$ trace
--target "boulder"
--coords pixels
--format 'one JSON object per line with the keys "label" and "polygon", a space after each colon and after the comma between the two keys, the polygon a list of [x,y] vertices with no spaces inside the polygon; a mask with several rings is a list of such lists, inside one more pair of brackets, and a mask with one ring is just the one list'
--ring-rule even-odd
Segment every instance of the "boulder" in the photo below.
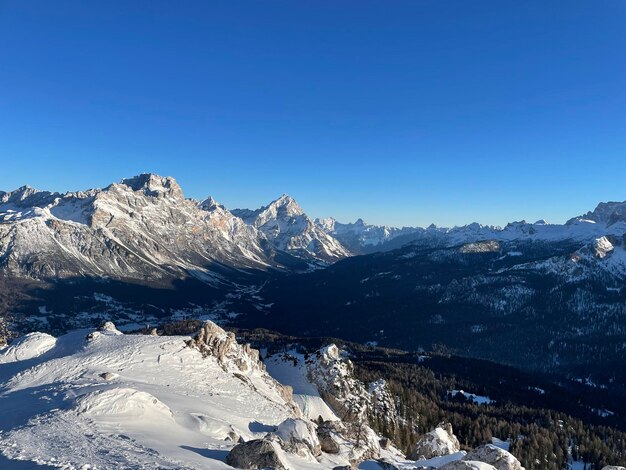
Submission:
{"label": "boulder", "polygon": [[523,470],[520,461],[507,451],[490,444],[476,448],[464,457],[464,460],[485,462],[494,466],[498,470]]}
{"label": "boulder", "polygon": [[326,453],[332,454],[336,454],[340,452],[340,447],[343,441],[341,435],[346,432],[346,427],[339,421],[325,421],[317,427],[317,436],[321,446],[321,450]]}
{"label": "boulder", "polygon": [[[602,470],[626,470],[626,468],[622,466],[617,466],[609,465],[604,467],[603,466]],[[626,238],[626,235],[625,236]]]}
{"label": "boulder", "polygon": [[316,427],[312,422],[301,419],[288,418],[278,425],[275,433],[283,442],[283,448],[289,452],[301,454],[308,450],[314,456],[319,456],[322,451],[321,445],[316,432]]}
{"label": "boulder", "polygon": [[454,434],[450,423],[441,423],[432,431],[424,435],[416,444],[410,455],[413,460],[427,460],[433,458],[452,454],[456,452],[460,451],[460,443]]}
{"label": "boulder", "polygon": [[279,452],[280,447],[275,436],[269,435],[262,439],[251,440],[234,446],[226,457],[226,463],[235,468],[249,470],[257,470],[269,468],[277,470],[286,470],[286,466],[281,460]]}

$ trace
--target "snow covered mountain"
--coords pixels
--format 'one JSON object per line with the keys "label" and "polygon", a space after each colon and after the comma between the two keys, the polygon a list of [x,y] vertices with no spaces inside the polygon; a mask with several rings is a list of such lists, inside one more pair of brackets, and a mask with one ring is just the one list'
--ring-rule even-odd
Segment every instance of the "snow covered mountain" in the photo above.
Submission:
{"label": "snow covered mountain", "polygon": [[570,220],[568,223],[573,223],[580,220],[588,220],[609,226],[622,222],[626,222],[626,201],[622,202],[601,202],[595,209],[582,216]]}
{"label": "snow covered mountain", "polygon": [[208,283],[220,283],[225,269],[250,270],[264,270],[280,267],[274,250],[257,231],[217,204],[198,203],[185,199],[181,189],[175,180],[151,174],[143,174],[100,189],[62,194],[39,191],[26,187],[7,193],[0,193],[0,271],[3,275],[37,279],[55,279],[89,277],[102,277],[123,280],[148,281],[166,283],[174,279],[192,276]]}
{"label": "snow covered mountain", "polygon": [[316,219],[315,223],[327,233],[338,240],[353,253],[361,254],[390,249],[392,245],[388,242],[400,238],[405,238],[419,231],[419,228],[411,227],[395,228],[395,227],[371,225],[364,222],[363,219],[358,219],[357,222],[344,224],[339,222],[333,218],[329,217],[324,219]]}
{"label": "snow covered mountain", "polygon": [[532,223],[524,221],[512,222],[503,227],[476,223],[448,228],[431,225],[425,228],[419,227],[407,227],[399,228],[370,225],[359,219],[354,223],[342,224],[331,218],[323,219],[316,219],[316,224],[347,247],[354,253],[365,254],[396,249],[410,243],[417,246],[448,247],[480,241],[494,240],[501,241],[530,240],[547,242],[566,241],[588,242],[603,236],[623,236],[626,232],[626,203],[600,203],[596,209],[583,216],[572,218],[565,224],[550,224],[543,220]]}
{"label": "snow covered mountain", "polygon": [[331,262],[351,255],[350,251],[343,246],[337,239],[327,233],[311,219],[307,215],[294,199],[287,195],[283,195],[268,205],[256,210],[242,209],[234,209],[231,213],[241,218],[249,224],[264,233],[271,242],[279,249],[293,253],[300,257]]}
{"label": "snow covered mountain", "polygon": [[[317,423],[307,417],[292,399],[291,388],[280,383],[267,371],[256,350],[237,343],[235,336],[208,321],[195,337],[143,335],[122,335],[111,322],[96,330],[77,330],[57,338],[43,333],[32,333],[0,349],[0,465],[4,468],[20,468],[17,462],[43,465],[47,468],[71,468],[256,469],[268,467],[287,470],[349,468],[406,470],[416,468],[442,469],[467,468],[521,470],[520,462],[507,452],[493,448],[486,452],[480,448],[469,454],[460,450],[450,427],[445,435],[437,429],[417,443],[419,461],[408,460],[391,444],[383,440],[363,420],[339,419],[334,412],[326,422]],[[283,366],[282,375],[308,384],[309,389],[317,391],[317,384],[324,384],[327,398],[338,392],[339,410],[353,405],[351,395],[340,389],[343,382],[363,397],[372,396],[351,375],[349,366],[335,346],[324,349],[310,369],[318,373],[313,382],[293,368],[291,373]],[[511,465],[494,467],[504,456]],[[322,403],[329,411],[332,404]]]}

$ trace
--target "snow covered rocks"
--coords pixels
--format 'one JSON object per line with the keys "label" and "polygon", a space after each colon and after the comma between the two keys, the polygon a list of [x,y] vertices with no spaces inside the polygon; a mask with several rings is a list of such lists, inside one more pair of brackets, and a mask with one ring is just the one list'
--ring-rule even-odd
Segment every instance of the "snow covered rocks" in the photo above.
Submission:
{"label": "snow covered rocks", "polygon": [[284,195],[267,205],[256,210],[242,209],[235,209],[230,212],[240,218],[264,234],[275,247],[293,254],[301,258],[328,263],[349,256],[350,252],[336,239],[325,231],[312,220],[306,214],[292,197]]}
{"label": "snow covered rocks", "polygon": [[233,467],[249,470],[269,468],[276,469],[295,469],[294,464],[290,463],[289,455],[295,455],[310,462],[317,462],[315,458],[322,454],[321,446],[316,434],[315,426],[312,422],[300,419],[289,418],[279,424],[275,432],[269,433],[263,438],[241,443],[235,446],[228,454],[226,462]]}
{"label": "snow covered rocks", "polygon": [[[13,363],[0,363],[0,387],[4,392],[0,398],[0,453],[6,458],[66,468],[145,468],[184,469],[229,468],[225,462],[228,452],[241,438],[248,442],[261,439],[287,419],[298,418],[299,409],[285,400],[283,388],[260,367],[253,367],[256,355],[243,346],[231,341],[224,331],[208,324],[204,329],[213,333],[205,338],[225,338],[227,346],[209,341],[216,354],[205,355],[198,348],[186,346],[189,336],[123,335],[110,324],[100,331],[77,330],[55,339],[49,335],[33,334],[15,341],[8,357]],[[289,469],[311,468],[322,469],[331,466],[319,464],[305,445],[304,456],[284,451],[279,444],[278,451]],[[33,347],[26,350],[39,355],[26,360],[16,360],[16,348],[32,343]],[[315,442],[316,436],[310,433],[302,442]],[[241,359],[248,367],[238,368],[236,359]],[[302,434],[293,434],[293,443]],[[104,378],[112,373],[111,381]],[[18,358],[28,357],[20,352]],[[40,354],[52,345],[53,349]]]}
{"label": "snow covered rocks", "polygon": [[34,358],[40,356],[53,348],[56,344],[56,338],[46,333],[33,332],[15,340],[8,346],[0,350],[0,364],[25,360]]}
{"label": "snow covered rocks", "polygon": [[450,423],[441,423],[432,431],[426,434],[417,442],[413,451],[410,456],[417,460],[424,460],[456,453],[460,450],[460,444],[454,433]]}
{"label": "snow covered rocks", "polygon": [[276,435],[280,437],[284,443],[286,448],[300,454],[303,447],[310,451],[313,456],[319,456],[322,451],[320,442],[316,433],[315,425],[311,422],[300,419],[289,418],[281,423],[276,430]]}
{"label": "snow covered rocks", "polygon": [[518,459],[508,452],[491,444],[488,444],[477,448],[465,456],[463,460],[474,461],[479,461],[493,465],[498,470],[524,470]]}
{"label": "snow covered rocks", "polygon": [[173,422],[173,415],[170,409],[156,398],[148,393],[139,391],[131,388],[115,388],[87,394],[78,400],[77,412],[84,413],[93,416],[105,417],[111,420],[141,419],[153,422],[166,421]]}

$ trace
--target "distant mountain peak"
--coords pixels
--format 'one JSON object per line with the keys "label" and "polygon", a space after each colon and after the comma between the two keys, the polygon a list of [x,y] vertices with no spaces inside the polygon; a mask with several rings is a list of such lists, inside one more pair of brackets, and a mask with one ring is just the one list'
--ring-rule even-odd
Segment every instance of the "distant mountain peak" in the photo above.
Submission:
{"label": "distant mountain peak", "polygon": [[151,173],[144,173],[133,177],[123,179],[120,184],[124,185],[130,188],[134,191],[142,191],[149,196],[169,196],[178,199],[182,199],[184,198],[182,190],[174,178],[170,177],[164,177]]}
{"label": "distant mountain peak", "polygon": [[621,221],[626,223],[626,201],[621,202],[612,201],[599,203],[593,211],[583,216],[586,219],[592,220],[596,222],[602,222],[609,226]]}
{"label": "distant mountain peak", "polygon": [[282,194],[279,198],[256,210],[242,209],[235,209],[231,212],[259,230],[281,250],[299,253],[299,256],[325,262],[335,261],[351,254],[340,242],[330,235],[308,216],[295,200],[287,194]]}
{"label": "distant mountain peak", "polygon": [[219,208],[225,211],[225,207],[221,204],[216,201],[212,196],[208,196],[207,198],[202,201],[198,203],[198,207],[204,210],[213,210],[217,208]]}
{"label": "distant mountain peak", "polygon": [[294,198],[286,194],[283,194],[277,199],[271,202],[265,209],[266,210],[270,209],[283,210],[289,215],[293,216],[296,215],[300,215],[304,214],[304,211]]}

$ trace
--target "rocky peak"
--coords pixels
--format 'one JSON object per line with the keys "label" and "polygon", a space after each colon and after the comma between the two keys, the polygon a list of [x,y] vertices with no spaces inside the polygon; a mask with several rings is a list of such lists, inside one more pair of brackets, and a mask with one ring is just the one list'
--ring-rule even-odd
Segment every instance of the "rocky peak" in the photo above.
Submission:
{"label": "rocky peak", "polygon": [[612,225],[620,221],[626,222],[626,201],[622,202],[605,202],[601,203],[586,217],[597,222],[603,222],[608,225]]}
{"label": "rocky peak", "polygon": [[337,222],[334,218],[330,217],[325,218],[321,219],[319,218],[315,219],[315,223],[322,228],[325,232],[330,233],[334,231],[335,230],[335,226]]}
{"label": "rocky peak", "polygon": [[614,250],[614,246],[609,240],[606,236],[604,236],[597,239],[592,243],[592,247],[594,252],[594,255],[598,258],[603,259],[608,255]]}
{"label": "rocky peak", "polygon": [[217,208],[224,210],[225,210],[225,207],[216,201],[212,196],[208,196],[207,198],[199,203],[198,202],[198,207],[203,210],[210,211],[214,210]]}
{"label": "rocky peak", "polygon": [[27,185],[25,185],[15,190],[8,192],[0,192],[0,204],[9,204],[18,207],[43,207],[53,202],[55,198],[60,196],[59,194],[46,191],[40,191]]}
{"label": "rocky peak", "polygon": [[278,213],[287,216],[292,217],[297,216],[304,215],[304,211],[295,200],[290,196],[284,193],[283,195],[268,205],[267,209],[274,210]]}
{"label": "rocky peak", "polygon": [[571,219],[566,222],[566,225],[571,225],[583,221],[591,221],[597,223],[602,223],[608,226],[610,226],[618,222],[626,222],[626,201],[622,202],[616,202],[613,201],[609,202],[600,202],[593,211],[590,211],[583,215]]}
{"label": "rocky peak", "polygon": [[182,190],[173,177],[164,177],[150,173],[145,173],[129,178],[123,179],[120,184],[129,187],[135,192],[142,191],[146,196],[157,197],[171,197],[177,199],[182,199],[184,198]]}
{"label": "rocky peak", "polygon": [[293,198],[287,195],[283,195],[269,204],[254,211],[247,209],[233,209],[232,214],[261,231],[276,248],[293,253],[297,256],[325,262],[334,261],[350,255],[349,251],[336,239],[324,231],[321,226],[313,222]]}

